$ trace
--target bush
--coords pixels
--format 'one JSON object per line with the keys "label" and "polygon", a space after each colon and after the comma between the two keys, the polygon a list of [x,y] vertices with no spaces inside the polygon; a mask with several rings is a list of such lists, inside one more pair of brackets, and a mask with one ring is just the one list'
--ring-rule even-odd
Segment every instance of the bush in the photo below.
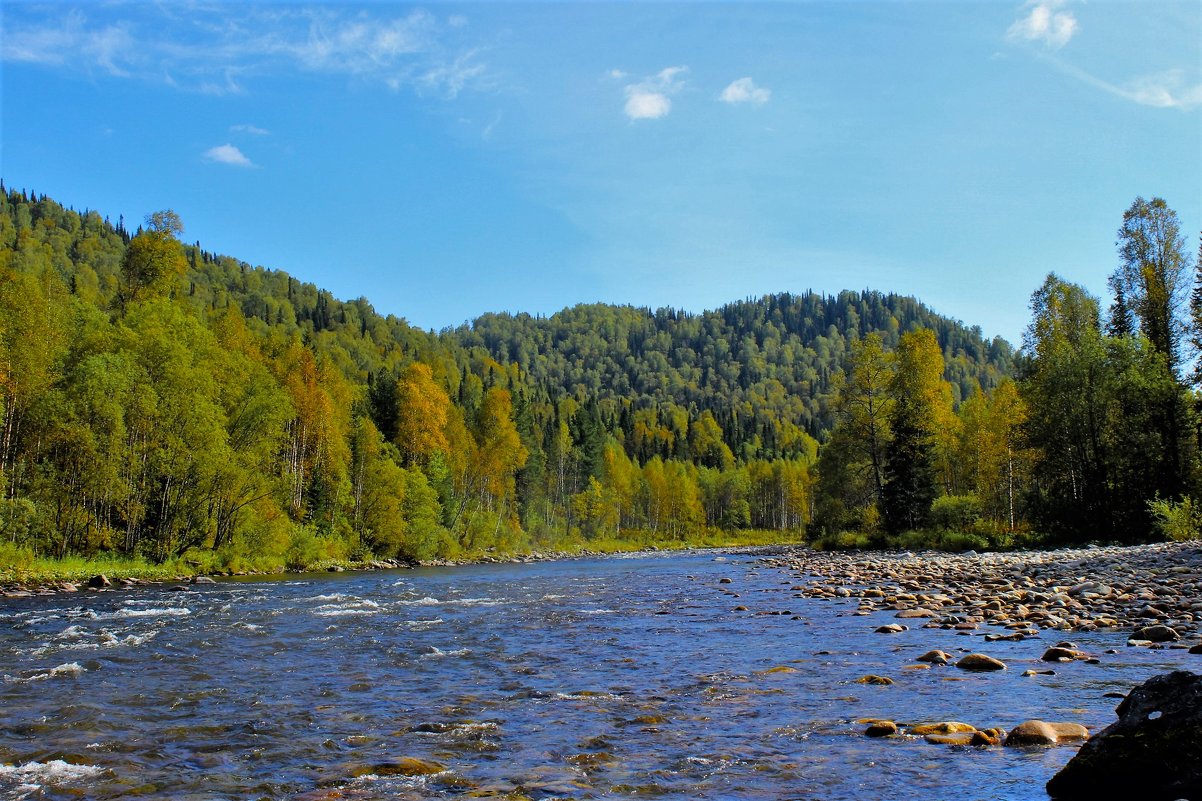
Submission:
{"label": "bush", "polygon": [[946,531],[966,531],[972,528],[981,517],[982,512],[980,500],[974,495],[952,495],[940,497],[934,500],[930,509],[930,519],[933,527]]}
{"label": "bush", "polygon": [[1174,541],[1183,541],[1198,540],[1202,530],[1202,512],[1188,495],[1177,502],[1156,498],[1148,503],[1156,527],[1166,539]]}
{"label": "bush", "polygon": [[6,542],[0,542],[0,573],[27,571],[33,565],[34,555],[31,549],[25,546],[21,546]]}
{"label": "bush", "polygon": [[873,544],[871,535],[863,532],[853,531],[841,531],[835,534],[828,534],[815,539],[810,546],[816,550],[823,550],[827,551],[838,550],[861,550],[871,548]]}

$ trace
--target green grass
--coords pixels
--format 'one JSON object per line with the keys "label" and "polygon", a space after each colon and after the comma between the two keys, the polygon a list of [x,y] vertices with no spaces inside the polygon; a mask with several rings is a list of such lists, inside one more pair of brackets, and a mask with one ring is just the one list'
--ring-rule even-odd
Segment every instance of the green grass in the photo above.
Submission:
{"label": "green grass", "polygon": [[62,559],[37,557],[14,564],[10,561],[0,561],[0,584],[40,585],[64,581],[75,583],[86,581],[94,576],[103,574],[111,579],[132,578],[153,581],[165,581],[193,574],[193,568],[179,561],[170,561],[158,564],[141,559],[119,557],[114,555],[100,555],[93,557],[69,556]]}
{"label": "green grass", "polygon": [[[169,581],[188,576],[232,572],[272,573],[284,570],[284,564],[278,560],[232,558],[226,553],[208,551],[190,551],[183,556],[158,564],[141,559],[102,554],[91,557],[71,556],[61,559],[37,557],[27,550],[0,544],[0,584],[36,586],[64,582],[80,583],[102,573],[111,579],[130,578],[152,581]],[[680,550],[684,549],[798,544],[802,541],[800,533],[771,530],[752,530],[729,532],[713,529],[692,531],[684,539],[666,539],[649,531],[629,531],[618,537],[602,537],[589,540],[563,539],[509,552],[469,552],[458,555],[454,562],[469,563],[489,558],[501,558],[537,554],[621,553],[648,550]],[[302,571],[324,570],[336,566],[351,570],[367,567],[364,562],[324,557],[317,561],[303,565],[288,565],[288,569]]]}

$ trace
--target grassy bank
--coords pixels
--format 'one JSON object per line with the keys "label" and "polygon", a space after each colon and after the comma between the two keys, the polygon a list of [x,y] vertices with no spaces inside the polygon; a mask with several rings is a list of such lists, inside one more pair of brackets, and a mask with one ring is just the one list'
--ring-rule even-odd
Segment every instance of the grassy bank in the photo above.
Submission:
{"label": "grassy bank", "polygon": [[[36,556],[27,549],[0,544],[0,586],[44,586],[63,582],[80,583],[100,574],[113,580],[128,578],[149,581],[170,581],[197,575],[235,573],[269,573],[299,572],[340,568],[349,570],[370,568],[372,560],[321,559],[301,565],[269,560],[229,559],[215,551],[191,551],[182,556],[160,563],[108,554],[87,557],[74,555],[61,559]],[[743,530],[732,532],[707,529],[694,532],[682,539],[667,540],[648,531],[625,532],[622,536],[580,540],[567,539],[540,544],[540,547],[503,552],[495,550],[461,552],[450,562],[460,564],[522,558],[547,558],[636,552],[652,550],[663,551],[710,548],[797,544],[803,541],[799,533],[773,530]]]}

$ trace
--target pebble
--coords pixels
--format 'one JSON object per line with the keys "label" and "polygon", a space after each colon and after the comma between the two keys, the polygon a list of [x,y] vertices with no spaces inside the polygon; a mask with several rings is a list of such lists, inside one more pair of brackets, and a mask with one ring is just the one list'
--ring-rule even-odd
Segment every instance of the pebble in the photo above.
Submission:
{"label": "pebble", "polygon": [[893,610],[897,617],[919,617],[922,612],[930,612],[928,626],[948,627],[968,633],[983,625],[1014,629],[998,637],[1021,639],[1047,629],[1072,631],[1127,630],[1135,643],[1165,643],[1202,634],[1202,542],[993,553],[895,552],[824,552],[798,548],[764,561],[795,573],[803,580],[798,591],[803,597],[859,600],[857,615]]}

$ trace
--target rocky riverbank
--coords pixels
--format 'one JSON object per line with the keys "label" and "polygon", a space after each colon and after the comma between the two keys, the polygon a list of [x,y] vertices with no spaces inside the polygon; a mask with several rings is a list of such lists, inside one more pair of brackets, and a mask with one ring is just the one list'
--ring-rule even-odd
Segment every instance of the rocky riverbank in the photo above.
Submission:
{"label": "rocky riverbank", "polygon": [[1000,629],[989,637],[1025,638],[1045,629],[1068,631],[1129,630],[1131,644],[1183,646],[1181,640],[1195,638],[1202,629],[1202,543],[1168,543],[1150,545],[1001,553],[821,552],[799,549],[764,559],[768,563],[799,575],[803,582],[793,589],[804,597],[855,600],[857,615],[889,610],[912,625],[970,630],[986,625]]}

